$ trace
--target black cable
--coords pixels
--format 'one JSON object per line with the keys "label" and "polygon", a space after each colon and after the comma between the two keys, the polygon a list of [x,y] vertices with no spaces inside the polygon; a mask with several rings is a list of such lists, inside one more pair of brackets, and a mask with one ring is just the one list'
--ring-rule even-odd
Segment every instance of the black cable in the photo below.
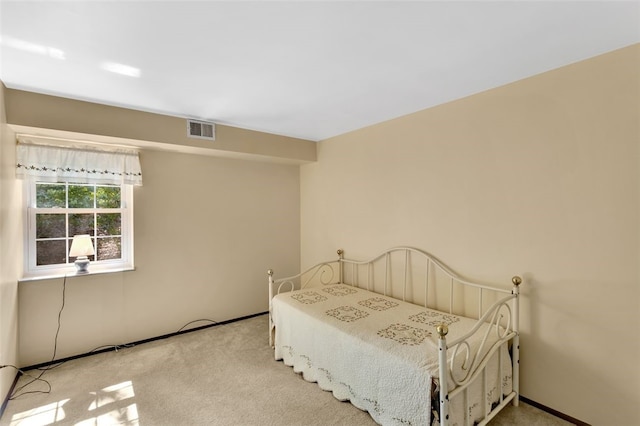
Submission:
{"label": "black cable", "polygon": [[[49,393],[51,390],[51,384],[47,381],[41,378],[45,372],[58,367],[63,364],[62,362],[57,364],[38,369],[41,373],[36,377],[32,376],[15,367],[19,372],[31,378],[32,380],[15,389],[9,399],[11,400],[26,394],[35,393]],[[54,339],[54,348],[51,363],[54,361],[57,353],[57,348],[58,338],[61,326],[61,316],[65,306],[66,300],[66,286],[67,274],[65,274],[63,278],[62,303],[58,313],[57,328]],[[19,392],[36,381],[42,381],[48,384],[49,389],[46,391],[31,391],[19,393]]]}
{"label": "black cable", "polygon": [[218,322],[210,319],[198,319],[189,322],[179,329],[176,333],[180,333],[183,330],[188,326],[196,322],[204,321],[211,322],[213,326],[214,325],[218,324]]}
{"label": "black cable", "polygon": [[113,345],[115,344],[104,345],[94,348],[87,353],[91,353],[99,351],[106,348],[113,348],[113,350],[117,352],[119,350],[125,348],[131,348],[136,346],[135,344],[132,343],[128,344],[121,344]]}
{"label": "black cable", "polygon": [[[54,361],[57,353],[57,348],[58,338],[61,327],[61,316],[65,306],[66,300],[66,283],[67,275],[65,274],[63,278],[62,300],[62,304],[58,314],[57,324],[57,328],[54,339],[54,348],[51,363]],[[47,371],[61,366],[65,362],[61,362],[54,365],[50,365],[46,367],[40,368],[37,370],[43,371]]]}
{"label": "black cable", "polygon": [[[14,390],[14,392],[10,395],[9,400],[13,400],[21,396],[28,394],[38,393],[42,393],[47,394],[51,392],[52,386],[47,380],[40,378],[44,372],[42,372],[36,377],[29,374],[23,370],[13,365],[0,365],[0,369],[7,367],[13,368],[22,375],[26,376],[33,379],[26,384]],[[42,390],[30,391],[19,393],[18,392],[36,381],[40,381],[44,382],[48,386],[48,390]]]}
{"label": "black cable", "polygon": [[[21,374],[31,378],[32,380],[15,389],[8,399],[11,400],[27,394],[38,393],[50,393],[52,388],[51,384],[46,380],[42,378],[43,374],[47,371],[57,368],[64,364],[67,361],[62,361],[58,363],[39,368],[40,374],[36,377],[30,375],[17,367],[13,365],[1,365],[0,368],[11,367],[15,369]],[[67,275],[65,274],[63,278],[62,302],[57,319],[57,327],[54,339],[54,348],[52,358],[49,364],[53,364],[56,358],[59,333],[61,328],[61,316],[66,304],[66,285]],[[43,391],[29,391],[20,393],[22,390],[36,381],[41,381],[47,384],[49,390]],[[91,353],[106,348],[113,348],[116,352],[122,348],[130,348],[135,346],[135,344],[125,344],[121,345],[105,345],[97,347],[87,353]],[[190,321],[183,326],[175,333],[180,333],[188,326],[194,323],[204,321],[209,322],[213,325],[220,324],[216,321],[207,318]]]}
{"label": "black cable", "polygon": [[65,306],[66,296],[66,281],[67,277],[66,272],[63,279],[62,302],[62,304],[58,314],[57,328],[54,340],[54,350],[52,358],[52,362],[56,359],[58,336],[60,331],[61,325],[61,315],[63,311]]}

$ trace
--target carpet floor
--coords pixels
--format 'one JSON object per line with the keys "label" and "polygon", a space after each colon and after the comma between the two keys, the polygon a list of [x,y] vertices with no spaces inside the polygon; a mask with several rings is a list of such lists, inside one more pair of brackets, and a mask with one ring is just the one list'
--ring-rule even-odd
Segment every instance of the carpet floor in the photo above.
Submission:
{"label": "carpet floor", "polygon": [[[48,425],[139,425],[144,426],[167,425],[212,425],[227,426],[246,425],[277,426],[376,425],[370,416],[349,403],[336,400],[330,392],[323,391],[314,383],[307,382],[281,362],[276,362],[268,342],[268,319],[266,315],[256,317],[192,332],[131,347],[72,360],[44,373],[42,377],[51,384],[51,392],[39,393],[48,389],[47,383],[38,381],[24,388],[25,394],[10,401],[0,421],[1,426]],[[518,425],[570,425],[564,421],[521,402],[519,407],[508,406],[491,422],[491,426]],[[23,376],[18,383],[18,388],[29,381],[29,377]],[[30,370],[28,374],[37,375],[38,370]]]}

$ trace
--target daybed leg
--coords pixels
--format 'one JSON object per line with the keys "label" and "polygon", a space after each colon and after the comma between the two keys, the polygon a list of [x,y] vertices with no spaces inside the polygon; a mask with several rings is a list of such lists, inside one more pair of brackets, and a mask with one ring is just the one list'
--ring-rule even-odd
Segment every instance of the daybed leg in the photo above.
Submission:
{"label": "daybed leg", "polygon": [[513,388],[516,394],[513,400],[513,406],[518,406],[520,393],[519,390],[519,352],[520,348],[519,339],[519,287],[523,280],[518,276],[514,276],[512,279],[512,283],[514,284],[512,292],[515,296],[513,303],[514,305],[514,326],[515,336],[513,340],[513,378],[512,382]]}
{"label": "daybed leg", "polygon": [[272,310],[273,288],[274,283],[273,276],[273,270],[269,269],[267,272],[268,276],[269,286],[269,305],[268,303],[269,311],[269,343],[270,347],[274,347],[273,335],[273,331],[274,327],[272,316]]}
{"label": "daybed leg", "polygon": [[439,392],[440,410],[440,426],[448,426],[449,422],[449,407],[448,384],[448,380],[447,351],[446,336],[448,333],[448,328],[446,324],[442,324],[437,327],[437,332],[439,336],[439,384],[440,388]]}
{"label": "daybed leg", "polygon": [[513,388],[516,394],[512,401],[513,406],[519,406],[519,394],[520,396],[519,389],[519,336],[517,333],[513,340],[513,381],[512,379]]}

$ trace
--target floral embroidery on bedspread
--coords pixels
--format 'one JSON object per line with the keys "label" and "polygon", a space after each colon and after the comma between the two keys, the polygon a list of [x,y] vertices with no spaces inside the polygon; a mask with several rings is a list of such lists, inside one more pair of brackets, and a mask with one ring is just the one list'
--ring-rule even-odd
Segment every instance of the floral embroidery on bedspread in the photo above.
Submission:
{"label": "floral embroidery on bedspread", "polygon": [[356,294],[358,291],[355,289],[350,287],[344,286],[331,286],[333,287],[323,288],[322,291],[323,291],[330,294],[334,296],[345,296],[351,294]]}
{"label": "floral embroidery on bedspread", "polygon": [[412,321],[431,326],[435,327],[441,324],[449,325],[456,322],[461,321],[458,317],[451,315],[442,314],[435,312],[429,311],[425,311],[408,317]]}
{"label": "floral embroidery on bedspread", "polygon": [[291,346],[285,345],[286,346],[282,346],[282,349],[286,350],[291,358],[292,356],[293,358],[293,348]]}
{"label": "floral embroidery on bedspread", "polygon": [[410,345],[412,346],[421,344],[425,339],[431,335],[431,332],[404,324],[395,323],[384,329],[377,332],[378,336],[394,340],[404,345]]}
{"label": "floral embroidery on bedspread", "polygon": [[378,402],[378,401],[368,398],[363,398],[363,400],[370,404],[370,411],[374,411],[376,414],[380,414],[384,412],[384,411]]}
{"label": "floral embroidery on bedspread", "polygon": [[386,310],[400,305],[395,302],[379,297],[375,297],[360,301],[357,303],[373,310],[380,311]]}
{"label": "floral embroidery on bedspread", "polygon": [[305,361],[307,368],[311,368],[312,366],[311,361],[309,357],[305,355],[300,355],[300,358]]}
{"label": "floral embroidery on bedspread", "polygon": [[290,296],[295,300],[301,303],[306,304],[311,304],[327,300],[327,297],[313,291],[307,291],[305,292],[297,293]]}
{"label": "floral embroidery on bedspread", "polygon": [[319,371],[325,374],[325,376],[330,382],[334,382],[334,379],[332,374],[327,369],[323,368],[318,368],[318,372]]}
{"label": "floral embroidery on bedspread", "polygon": [[354,307],[350,306],[342,306],[325,312],[326,314],[337,319],[341,321],[348,322],[352,322],[362,318],[368,317],[369,313],[359,310]]}
{"label": "floral embroidery on bedspread", "polygon": [[503,378],[502,383],[502,387],[505,388],[509,385],[512,379],[512,376],[510,375],[505,375]]}

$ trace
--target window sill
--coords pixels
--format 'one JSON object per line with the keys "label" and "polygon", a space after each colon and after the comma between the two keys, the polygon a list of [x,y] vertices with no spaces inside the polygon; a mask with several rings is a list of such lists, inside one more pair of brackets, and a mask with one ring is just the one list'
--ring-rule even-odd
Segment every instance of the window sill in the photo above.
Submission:
{"label": "window sill", "polygon": [[91,270],[86,273],[78,274],[75,270],[64,273],[58,272],[53,272],[49,274],[35,275],[29,275],[22,278],[18,280],[19,283],[24,282],[53,279],[62,278],[66,277],[67,278],[79,277],[124,272],[135,271],[136,268],[132,266],[125,267],[116,268],[108,269],[97,269],[93,271]]}

